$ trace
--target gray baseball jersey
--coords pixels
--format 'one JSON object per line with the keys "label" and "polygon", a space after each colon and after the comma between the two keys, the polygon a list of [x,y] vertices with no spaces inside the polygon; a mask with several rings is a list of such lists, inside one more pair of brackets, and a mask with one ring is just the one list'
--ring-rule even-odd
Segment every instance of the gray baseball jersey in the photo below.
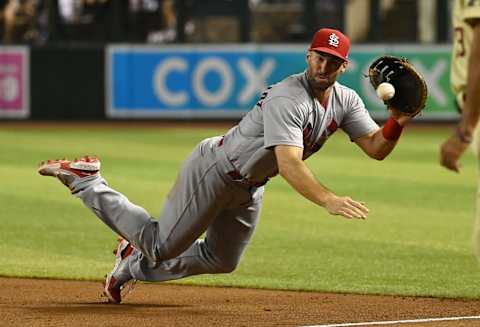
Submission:
{"label": "gray baseball jersey", "polygon": [[[142,208],[131,203],[125,196],[109,187],[102,177],[77,194],[90,209],[114,231],[129,241],[137,249],[128,258],[131,276],[138,280],[159,281],[175,279],[197,274],[231,272],[237,266],[258,222],[265,183],[279,171],[273,149],[277,145],[290,145],[302,148],[304,160],[320,149],[327,139],[339,126],[353,139],[378,129],[377,124],[371,119],[360,98],[353,90],[336,83],[325,108],[312,96],[304,73],[291,76],[266,90],[257,104],[240,122],[223,136],[208,138],[197,145],[183,165],[175,183],[166,200],[160,219],[154,219]],[[206,231],[205,239],[198,238]]]}
{"label": "gray baseball jersey", "polygon": [[330,135],[334,133],[339,126],[353,139],[365,135],[379,128],[377,124],[372,120],[361,99],[356,92],[336,82],[325,109],[311,94],[305,73],[291,76],[266,90],[257,104],[241,121],[238,125],[230,130],[225,136],[224,141],[225,151],[228,157],[243,177],[256,181],[264,181],[271,177],[276,175],[278,171],[275,156],[272,150],[275,145],[289,145],[303,148],[303,159],[306,159],[321,148]]}

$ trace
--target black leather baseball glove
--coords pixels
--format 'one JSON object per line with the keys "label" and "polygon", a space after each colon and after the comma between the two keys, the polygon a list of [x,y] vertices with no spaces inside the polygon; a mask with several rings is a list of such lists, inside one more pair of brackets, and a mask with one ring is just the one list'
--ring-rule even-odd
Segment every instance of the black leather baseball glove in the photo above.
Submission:
{"label": "black leather baseball glove", "polygon": [[382,82],[387,82],[393,85],[395,89],[395,94],[391,99],[383,101],[389,108],[392,107],[406,115],[411,116],[415,116],[425,107],[428,91],[424,78],[420,75],[413,65],[408,62],[406,58],[399,58],[392,56],[383,56],[375,60],[370,66],[368,74],[371,83],[375,90]]}

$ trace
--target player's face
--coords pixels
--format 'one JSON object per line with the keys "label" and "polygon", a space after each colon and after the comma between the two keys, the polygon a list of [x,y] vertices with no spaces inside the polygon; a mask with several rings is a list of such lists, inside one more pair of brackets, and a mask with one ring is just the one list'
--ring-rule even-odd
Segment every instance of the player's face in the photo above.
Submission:
{"label": "player's face", "polygon": [[310,51],[307,55],[307,61],[308,65],[307,74],[309,81],[314,89],[325,90],[334,84],[337,78],[346,68],[347,62],[339,58],[329,54],[322,52]]}

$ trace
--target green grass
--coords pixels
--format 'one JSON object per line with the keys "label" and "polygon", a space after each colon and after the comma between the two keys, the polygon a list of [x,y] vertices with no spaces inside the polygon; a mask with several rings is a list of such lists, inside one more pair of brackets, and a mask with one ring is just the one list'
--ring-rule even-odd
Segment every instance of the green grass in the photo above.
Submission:
{"label": "green grass", "polygon": [[[254,237],[238,269],[233,274],[195,276],[179,282],[193,284],[365,293],[480,298],[480,269],[471,251],[471,233],[475,215],[476,164],[472,154],[468,153],[463,159],[462,174],[449,173],[438,165],[438,146],[451,130],[447,129],[408,129],[402,138],[399,146],[391,156],[382,162],[369,159],[341,133],[332,138],[321,151],[307,162],[322,183],[341,194],[365,201],[371,210],[367,221],[354,221],[332,216],[295,193],[279,176],[268,185],[261,220]],[[11,127],[0,130],[0,250],[2,254],[0,275],[15,276],[99,280],[113,265],[112,251],[116,236],[75,198],[56,179],[40,177],[36,172],[36,163],[44,159],[66,156],[71,157],[88,153],[101,155],[103,167],[102,173],[112,186],[158,217],[164,198],[173,182],[180,164],[196,143],[204,137],[224,133],[222,129],[95,129],[91,131],[79,129],[17,129]]]}

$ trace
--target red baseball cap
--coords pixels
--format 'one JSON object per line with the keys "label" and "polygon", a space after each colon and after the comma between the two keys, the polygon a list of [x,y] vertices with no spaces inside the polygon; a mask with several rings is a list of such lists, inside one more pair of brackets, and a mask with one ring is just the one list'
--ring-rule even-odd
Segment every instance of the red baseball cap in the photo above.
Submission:
{"label": "red baseball cap", "polygon": [[348,60],[348,54],[350,46],[350,42],[349,38],[339,31],[334,29],[326,28],[322,28],[315,33],[309,49],[310,50],[318,51],[327,53],[333,55],[346,61]]}

